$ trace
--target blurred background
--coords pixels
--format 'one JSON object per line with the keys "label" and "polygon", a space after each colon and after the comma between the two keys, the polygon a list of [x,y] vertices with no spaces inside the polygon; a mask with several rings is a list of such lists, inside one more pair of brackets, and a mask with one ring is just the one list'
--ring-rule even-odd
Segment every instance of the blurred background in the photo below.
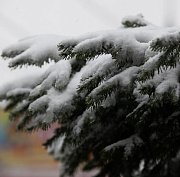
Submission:
{"label": "blurred background", "polygon": [[8,113],[4,113],[1,107],[0,112],[0,177],[58,177],[58,162],[53,161],[52,157],[47,154],[45,149],[43,149],[41,145],[46,139],[52,135],[52,131],[44,132],[40,131],[36,133],[28,134],[20,132],[20,133],[15,132],[15,123],[8,121]]}
{"label": "blurred background", "polygon": [[[133,15],[142,14],[145,19],[158,26],[180,26],[180,11],[177,10],[180,4],[177,0],[50,0],[0,0],[0,53],[7,46],[18,41],[20,39],[29,36],[41,34],[56,34],[68,36],[73,36],[82,34],[87,32],[103,30],[115,29],[120,26],[122,18],[127,15]],[[3,102],[0,105],[0,177],[53,177],[58,176],[58,163],[53,161],[52,157],[47,155],[46,150],[42,148],[41,144],[49,137],[52,135],[52,130],[46,133],[41,131],[30,135],[23,133],[16,133],[14,124],[8,120],[8,113],[3,113]],[[0,87],[9,82],[33,70],[33,72],[37,72],[40,70],[35,67],[24,68],[11,71],[8,67],[8,61],[3,61],[0,57]],[[77,177],[89,176],[86,174],[77,174]]]}

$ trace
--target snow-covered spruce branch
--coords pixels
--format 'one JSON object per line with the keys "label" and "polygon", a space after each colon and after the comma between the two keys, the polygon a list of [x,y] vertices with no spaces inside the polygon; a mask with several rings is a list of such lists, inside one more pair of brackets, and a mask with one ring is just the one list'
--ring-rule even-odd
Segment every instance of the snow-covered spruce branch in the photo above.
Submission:
{"label": "snow-covered spruce branch", "polygon": [[155,26],[144,20],[142,15],[125,17],[122,21],[122,26],[115,30],[88,33],[77,37],[64,37],[56,35],[43,35],[31,37],[21,40],[17,43],[4,49],[2,53],[2,57],[9,60],[9,67],[14,68],[21,67],[24,65],[35,65],[41,68],[44,63],[51,63],[48,69],[37,74],[30,73],[28,77],[17,80],[4,86],[0,90],[0,100],[7,100],[6,110],[10,110],[10,119],[17,122],[17,130],[24,130],[29,131],[41,129],[46,130],[56,121],[60,127],[56,129],[53,137],[43,144],[48,148],[48,152],[53,155],[55,159],[61,161],[61,167],[60,171],[61,177],[74,174],[80,165],[85,170],[89,170],[98,169],[97,177],[103,177],[107,175],[110,177],[128,176],[166,177],[171,176],[172,160],[179,158],[180,123],[179,119],[180,105],[180,68],[179,59],[180,45],[179,28],[163,28]]}

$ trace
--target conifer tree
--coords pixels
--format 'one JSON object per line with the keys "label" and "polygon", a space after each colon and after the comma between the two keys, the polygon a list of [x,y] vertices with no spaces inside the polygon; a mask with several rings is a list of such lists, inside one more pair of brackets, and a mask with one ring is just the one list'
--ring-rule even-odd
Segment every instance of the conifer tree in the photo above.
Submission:
{"label": "conifer tree", "polygon": [[60,176],[73,175],[79,166],[83,166],[83,170],[87,171],[98,169],[97,177],[132,177],[161,177],[180,176],[179,164],[180,154],[180,86],[180,66],[179,62],[180,48],[180,28],[163,28],[155,26],[146,21],[141,15],[136,16],[130,16],[123,18],[121,27],[115,30],[103,31],[95,32],[76,37],[70,38],[53,35],[44,35],[27,38],[3,50],[2,57],[10,59],[9,67],[14,68],[21,67],[24,65],[35,65],[41,67],[46,62],[55,61],[45,72],[30,79],[24,79],[9,84],[0,89],[0,100],[7,100],[6,110],[10,110],[10,119],[17,122],[17,131],[23,130],[29,132],[40,129],[46,131],[55,122],[59,123],[59,128],[56,129],[53,137],[49,139],[43,144],[53,156],[57,160],[61,160]]}

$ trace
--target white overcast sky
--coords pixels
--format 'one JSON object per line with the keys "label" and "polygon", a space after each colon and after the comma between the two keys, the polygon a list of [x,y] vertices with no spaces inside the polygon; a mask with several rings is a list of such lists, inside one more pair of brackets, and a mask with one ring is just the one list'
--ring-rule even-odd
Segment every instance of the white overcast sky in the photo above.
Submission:
{"label": "white overcast sky", "polygon": [[[0,52],[5,47],[15,42],[24,37],[40,34],[57,34],[69,36],[77,35],[92,31],[110,29],[114,29],[120,26],[121,20],[124,16],[142,14],[145,18],[147,20],[159,26],[170,25],[175,25],[180,26],[179,18],[180,12],[177,10],[180,3],[176,0],[0,0]],[[1,85],[8,80],[11,80],[20,75],[19,72],[8,72],[7,63],[0,61],[0,74],[1,80],[0,85]]]}

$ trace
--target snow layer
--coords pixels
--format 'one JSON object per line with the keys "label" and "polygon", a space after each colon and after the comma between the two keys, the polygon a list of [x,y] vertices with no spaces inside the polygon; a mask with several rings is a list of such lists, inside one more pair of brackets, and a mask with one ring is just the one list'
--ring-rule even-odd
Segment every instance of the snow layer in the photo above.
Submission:
{"label": "snow layer", "polygon": [[124,147],[125,149],[125,151],[126,155],[131,154],[131,152],[132,148],[136,145],[140,146],[143,142],[137,135],[134,135],[126,139],[122,140],[119,141],[106,147],[104,150],[106,151],[115,150],[117,148]]}
{"label": "snow layer", "polygon": [[58,89],[60,89],[64,87],[69,82],[69,78],[71,73],[71,66],[69,61],[67,60],[60,60],[60,61],[56,63],[56,64],[52,66],[43,74],[42,78],[41,89],[44,90],[50,89],[53,86]]}
{"label": "snow layer", "polygon": [[16,94],[21,93],[22,93],[22,90],[29,90],[35,87],[38,82],[40,75],[42,74],[40,70],[39,73],[30,73],[27,75],[23,77],[23,76],[20,78],[15,79],[13,82],[8,83],[3,86],[1,86],[0,91],[0,97],[1,99],[5,99],[6,96],[12,94],[15,96],[15,92]]}
{"label": "snow layer", "polygon": [[140,26],[145,26],[150,25],[150,23],[144,19],[143,20],[143,16],[140,14],[136,15],[138,16],[130,16],[130,15],[123,18],[122,20],[122,24],[124,24],[128,22],[132,24],[133,24],[135,25],[131,27],[137,27],[137,25]]}
{"label": "snow layer", "polygon": [[8,47],[3,50],[2,55],[3,57],[12,58],[14,58],[9,62],[9,66],[11,67],[15,67],[19,65],[28,64],[43,65],[45,61],[46,62],[49,62],[50,59],[56,61],[60,60],[60,59],[57,48],[58,43],[64,39],[66,38],[61,36],[55,35],[37,35],[39,36],[34,36],[20,40],[18,44],[15,44]]}

